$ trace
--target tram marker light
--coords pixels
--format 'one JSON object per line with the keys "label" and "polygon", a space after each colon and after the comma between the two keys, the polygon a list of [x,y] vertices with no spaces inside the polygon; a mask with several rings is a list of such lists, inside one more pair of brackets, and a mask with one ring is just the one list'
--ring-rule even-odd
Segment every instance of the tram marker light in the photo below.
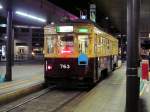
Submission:
{"label": "tram marker light", "polygon": [[52,70],[52,66],[50,65],[48,65],[47,68],[48,70]]}
{"label": "tram marker light", "polygon": [[87,28],[80,28],[79,31],[79,33],[88,33],[89,32]]}
{"label": "tram marker light", "polygon": [[46,19],[35,16],[21,11],[16,11],[15,13],[18,15],[32,19],[37,20],[44,23],[46,22]]}

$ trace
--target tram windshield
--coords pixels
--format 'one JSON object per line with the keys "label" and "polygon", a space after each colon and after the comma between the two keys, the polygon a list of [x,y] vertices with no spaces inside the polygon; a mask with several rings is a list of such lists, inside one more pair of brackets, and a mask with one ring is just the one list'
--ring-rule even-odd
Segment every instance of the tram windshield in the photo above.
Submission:
{"label": "tram windshield", "polygon": [[47,40],[47,53],[50,54],[72,54],[73,52],[74,44],[74,40],[72,35],[52,35],[48,37]]}

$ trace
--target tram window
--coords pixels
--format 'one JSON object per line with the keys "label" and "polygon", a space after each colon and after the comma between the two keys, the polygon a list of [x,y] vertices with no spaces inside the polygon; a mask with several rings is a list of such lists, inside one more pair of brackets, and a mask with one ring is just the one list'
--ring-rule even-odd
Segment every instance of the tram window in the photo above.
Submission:
{"label": "tram window", "polygon": [[54,42],[54,36],[51,36],[47,38],[47,53],[53,53],[54,51],[53,40]]}
{"label": "tram window", "polygon": [[89,40],[88,35],[80,35],[78,36],[79,44],[79,51],[80,53],[84,53],[87,54],[88,52],[88,48]]}
{"label": "tram window", "polygon": [[73,51],[74,43],[73,36],[66,36],[62,35],[58,35],[56,36],[52,36],[47,38],[47,43],[48,51],[47,49],[48,53],[60,54],[65,53],[72,53]]}
{"label": "tram window", "polygon": [[62,54],[67,53],[72,54],[74,50],[73,47],[74,49],[74,41],[73,36],[69,36],[65,35],[67,36],[60,36],[60,41],[61,39],[60,43],[61,45],[59,54],[60,53]]}
{"label": "tram window", "polygon": [[73,36],[63,36],[65,37],[61,37],[61,41],[73,41]]}

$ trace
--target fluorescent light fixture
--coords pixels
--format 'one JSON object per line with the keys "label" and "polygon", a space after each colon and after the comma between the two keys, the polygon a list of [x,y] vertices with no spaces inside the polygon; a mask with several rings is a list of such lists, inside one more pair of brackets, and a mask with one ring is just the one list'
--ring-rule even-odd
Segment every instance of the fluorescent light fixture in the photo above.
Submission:
{"label": "fluorescent light fixture", "polygon": [[3,7],[0,3],[0,9],[3,9]]}
{"label": "fluorescent light fixture", "polygon": [[18,11],[14,12],[18,15],[19,15],[32,19],[37,20],[41,22],[46,22],[46,19],[35,16],[24,12]]}
{"label": "fluorescent light fixture", "polygon": [[0,27],[6,27],[8,25],[4,24],[0,24]]}
{"label": "fluorescent light fixture", "polygon": [[43,27],[33,26],[21,25],[15,25],[16,28],[28,28],[37,29],[41,29]]}

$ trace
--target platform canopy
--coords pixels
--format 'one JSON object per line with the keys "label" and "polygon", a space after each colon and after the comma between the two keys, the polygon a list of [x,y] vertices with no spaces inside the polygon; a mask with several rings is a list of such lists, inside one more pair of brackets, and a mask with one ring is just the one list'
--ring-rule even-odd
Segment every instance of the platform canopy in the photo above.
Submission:
{"label": "platform canopy", "polygon": [[[65,0],[65,3],[73,4],[68,6],[67,5],[67,4],[62,3],[64,2],[60,2],[63,0],[48,0],[50,1],[72,12],[72,13],[79,14],[79,10],[84,10],[85,8],[88,12],[89,8],[89,4],[94,3],[95,3],[97,8],[96,7],[97,15],[97,23],[101,26],[111,29],[116,29],[116,27],[118,31],[124,33],[122,34],[126,34],[126,11],[127,0],[79,0],[81,1],[75,0]],[[149,23],[150,17],[150,0],[141,0],[141,17],[140,26],[141,36],[148,36],[148,32],[150,32],[150,21]]]}
{"label": "platform canopy", "polygon": [[[46,0],[13,0],[13,10],[14,12],[13,16],[14,20],[13,20],[15,24],[35,25],[39,25],[38,26],[53,22],[61,21],[61,20],[69,18],[70,19],[77,19],[77,16],[76,16],[61,8],[51,3]],[[0,4],[3,6],[3,9],[0,9],[0,24],[6,23],[6,13],[7,15],[6,8],[7,0],[0,0]],[[36,20],[37,18],[46,20],[46,22],[41,22],[37,20]],[[32,18],[36,18],[36,19],[30,19],[24,16],[30,16]],[[24,14],[23,17],[21,14]],[[17,12],[18,14],[15,13]]]}

